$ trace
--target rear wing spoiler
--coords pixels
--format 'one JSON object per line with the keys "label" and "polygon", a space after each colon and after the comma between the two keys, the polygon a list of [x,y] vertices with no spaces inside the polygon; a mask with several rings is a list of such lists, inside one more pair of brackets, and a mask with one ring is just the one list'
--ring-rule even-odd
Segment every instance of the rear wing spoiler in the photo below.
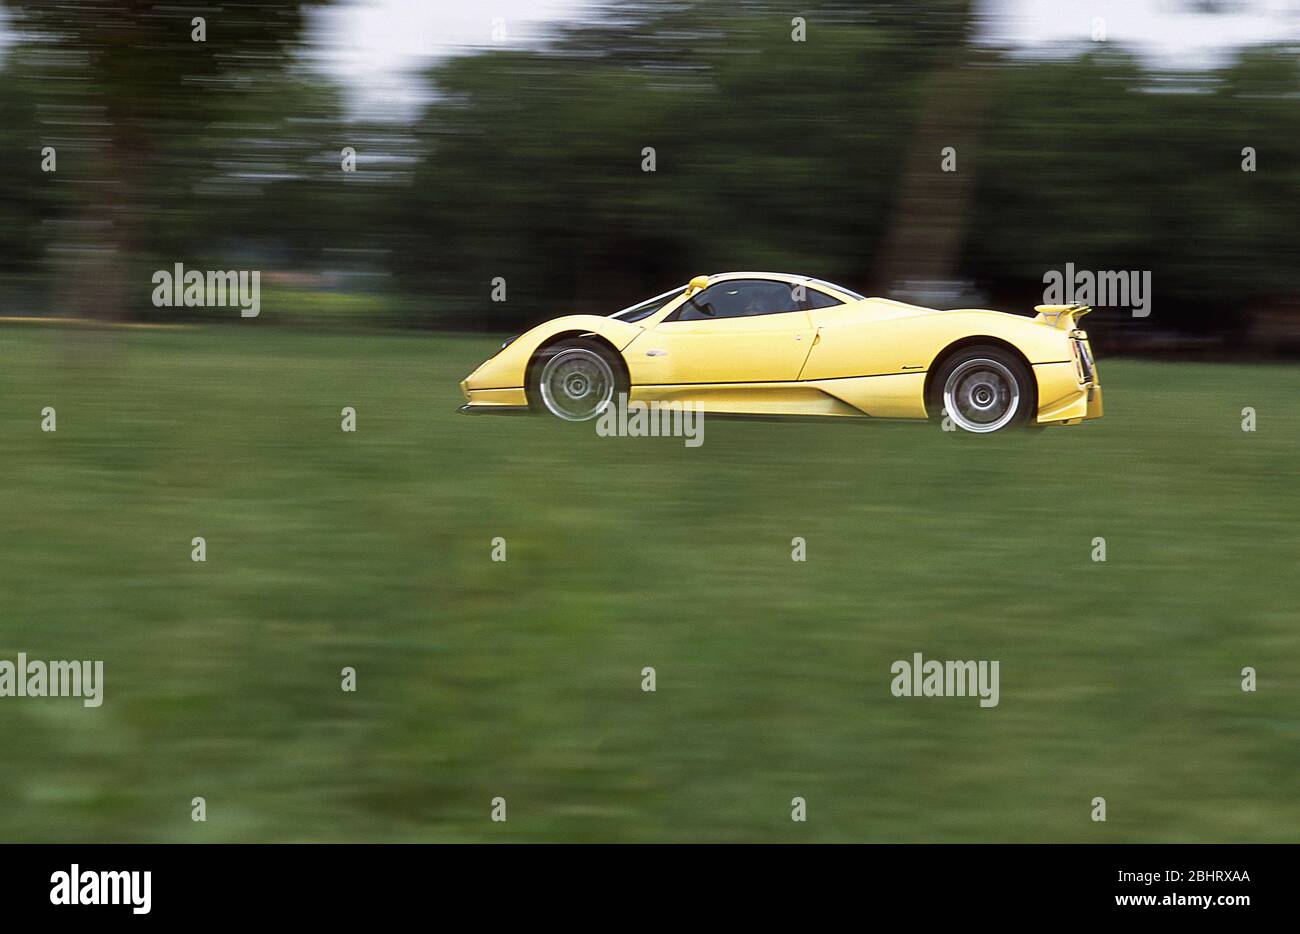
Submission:
{"label": "rear wing spoiler", "polygon": [[1034,307],[1037,314],[1036,320],[1061,330],[1071,330],[1076,326],[1078,319],[1094,310],[1089,306],[1080,302],[1066,305],[1038,305]]}

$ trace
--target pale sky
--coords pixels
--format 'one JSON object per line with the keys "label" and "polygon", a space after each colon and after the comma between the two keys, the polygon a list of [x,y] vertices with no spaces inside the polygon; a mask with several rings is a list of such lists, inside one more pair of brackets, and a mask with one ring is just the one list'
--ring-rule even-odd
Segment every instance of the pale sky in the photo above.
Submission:
{"label": "pale sky", "polygon": [[[1103,19],[1107,41],[1132,48],[1154,67],[1196,70],[1221,65],[1242,45],[1282,41],[1300,42],[1300,0],[1220,0],[1228,13],[1196,12],[1197,4],[1176,0],[979,0],[984,24],[980,42],[1019,49],[1029,55],[1047,55],[1076,50],[1092,41],[1095,19]],[[596,0],[352,0],[323,12],[317,47],[331,73],[345,77],[354,87],[357,101],[372,101],[378,106],[415,107],[422,92],[409,75],[436,59],[470,49],[493,46],[493,19],[501,17],[508,33],[504,45],[525,45],[544,36],[547,24],[579,20],[604,6]],[[815,42],[815,21],[810,24],[809,42]]]}
{"label": "pale sky", "polygon": [[[343,0],[313,13],[311,56],[314,66],[350,85],[355,109],[368,113],[387,111],[394,116],[412,113],[427,93],[414,76],[439,58],[483,48],[525,46],[544,38],[550,25],[587,18],[604,5],[598,0]],[[1155,67],[1193,70],[1221,65],[1241,45],[1282,41],[1300,42],[1300,0],[1219,0],[1227,14],[1196,12],[1197,3],[1184,0],[981,0],[984,23],[980,42],[1018,49],[1022,54],[1047,55],[1076,50],[1091,42],[1096,19],[1103,19],[1107,41],[1132,48]],[[0,59],[12,39],[11,18],[0,1]],[[815,20],[810,23],[809,42],[816,42]]]}
{"label": "pale sky", "polygon": [[545,38],[549,25],[578,20],[596,5],[588,0],[415,0],[348,0],[319,10],[313,34],[316,57],[326,71],[352,85],[360,109],[393,107],[409,111],[419,104],[425,94],[414,75],[438,59],[476,49],[525,46]]}
{"label": "pale sky", "polygon": [[1023,48],[1032,54],[1042,54],[1058,43],[1091,43],[1095,19],[1103,19],[1107,41],[1133,48],[1155,67],[1197,70],[1222,64],[1240,46],[1283,41],[1300,42],[1300,0],[1223,0],[1220,4],[1228,13],[1196,12],[1200,4],[1171,0],[983,0],[986,19],[983,42]]}

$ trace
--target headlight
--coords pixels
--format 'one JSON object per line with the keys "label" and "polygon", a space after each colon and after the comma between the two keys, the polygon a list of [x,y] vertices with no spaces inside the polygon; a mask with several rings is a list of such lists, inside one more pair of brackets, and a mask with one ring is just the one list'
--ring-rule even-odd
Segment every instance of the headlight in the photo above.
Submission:
{"label": "headlight", "polygon": [[516,335],[509,338],[502,343],[500,349],[503,350],[516,340],[517,340],[520,335]]}

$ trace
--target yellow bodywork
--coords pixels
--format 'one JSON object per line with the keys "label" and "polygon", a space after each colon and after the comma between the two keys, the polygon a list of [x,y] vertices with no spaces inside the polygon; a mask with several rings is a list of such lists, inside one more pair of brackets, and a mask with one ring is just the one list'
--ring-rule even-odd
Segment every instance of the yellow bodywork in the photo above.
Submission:
{"label": "yellow bodywork", "polygon": [[[1037,423],[1072,424],[1102,415],[1101,390],[1086,335],[1075,326],[1087,309],[1080,306],[1038,306],[1036,319],[983,309],[937,310],[881,298],[858,299],[820,281],[814,288],[844,303],[814,310],[700,320],[672,320],[673,314],[705,277],[696,277],[688,288],[643,320],[631,323],[608,317],[575,314],[550,320],[517,337],[461,383],[471,410],[528,406],[528,366],[541,346],[566,337],[594,336],[607,342],[625,362],[632,400],[698,402],[706,412],[769,415],[805,415],[923,419],[934,415],[926,406],[927,375],[952,347],[983,342],[1010,347],[1022,356],[1037,380]],[[708,277],[708,286],[731,279],[765,279],[813,288],[813,281],[797,275],[745,272]]]}

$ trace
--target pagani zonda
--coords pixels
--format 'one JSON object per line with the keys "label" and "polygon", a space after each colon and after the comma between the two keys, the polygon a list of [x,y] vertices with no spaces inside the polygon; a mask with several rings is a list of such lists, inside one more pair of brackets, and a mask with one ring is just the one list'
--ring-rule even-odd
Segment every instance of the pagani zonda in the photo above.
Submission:
{"label": "pagani zonda", "polygon": [[541,411],[572,422],[592,419],[625,392],[631,401],[687,402],[709,413],[926,419],[946,416],[958,428],[982,434],[1025,425],[1071,425],[1103,415],[1101,390],[1088,338],[1076,323],[1089,309],[1081,305],[1039,305],[1035,318],[981,309],[937,310],[880,298],[867,298],[828,282],[796,275],[745,272],[696,277],[687,285],[607,316],[573,315],[555,318],[511,340],[462,382],[467,412]]}

